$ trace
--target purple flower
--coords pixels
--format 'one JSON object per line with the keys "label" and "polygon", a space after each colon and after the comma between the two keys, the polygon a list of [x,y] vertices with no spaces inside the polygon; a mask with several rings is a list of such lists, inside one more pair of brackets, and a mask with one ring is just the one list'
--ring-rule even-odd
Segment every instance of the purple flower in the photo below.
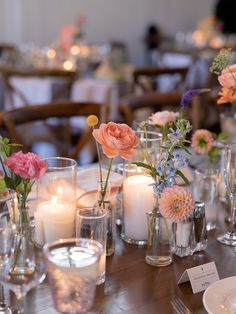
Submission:
{"label": "purple flower", "polygon": [[208,92],[211,90],[207,89],[191,89],[193,90],[189,90],[185,92],[182,96],[181,101],[181,105],[183,108],[187,108],[189,106],[190,102],[194,96],[198,96],[200,94],[204,92]]}

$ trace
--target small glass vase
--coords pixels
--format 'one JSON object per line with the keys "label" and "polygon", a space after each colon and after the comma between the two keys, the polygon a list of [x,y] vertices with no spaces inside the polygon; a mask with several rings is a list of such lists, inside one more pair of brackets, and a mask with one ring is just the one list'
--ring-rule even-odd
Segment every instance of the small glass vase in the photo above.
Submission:
{"label": "small glass vase", "polygon": [[19,201],[18,203],[19,217],[19,221],[17,226],[15,235],[13,243],[13,253],[11,259],[11,266],[9,272],[10,276],[29,275],[33,274],[35,270],[34,246],[32,239],[32,227],[30,223],[29,213],[29,209],[27,204],[23,207],[19,206],[22,203]]}
{"label": "small glass vase", "polygon": [[152,212],[147,212],[148,230],[148,238],[146,255],[145,259],[146,263],[152,266],[166,266],[172,264],[171,243],[171,222],[162,216],[159,210],[158,206],[158,202],[156,199],[156,203]]}
{"label": "small glass vase", "polygon": [[[98,192],[98,200],[95,205],[96,206],[98,207],[106,210],[108,214],[107,215],[107,230],[106,251],[106,256],[111,256],[115,251],[115,241],[116,221],[116,212],[111,200],[111,194],[110,181],[107,182],[107,185],[105,189],[106,181],[98,181],[98,188],[97,186]],[[105,193],[105,197],[102,197],[103,193]]]}
{"label": "small glass vase", "polygon": [[176,222],[173,223],[172,228],[173,235],[172,242],[172,253],[180,257],[188,256],[193,254],[195,250],[196,246],[194,231],[194,222],[193,215],[192,215],[187,218],[183,220]]}

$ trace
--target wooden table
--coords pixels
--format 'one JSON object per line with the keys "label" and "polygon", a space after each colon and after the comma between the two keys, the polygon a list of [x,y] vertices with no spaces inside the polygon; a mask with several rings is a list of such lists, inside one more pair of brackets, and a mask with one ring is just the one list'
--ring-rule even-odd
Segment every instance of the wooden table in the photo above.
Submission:
{"label": "wooden table", "polygon": [[[231,276],[236,275],[236,256],[232,248],[221,244],[217,242],[216,237],[220,232],[225,230],[224,217],[223,211],[221,208],[220,221],[216,230],[208,233],[208,245],[206,251],[196,253],[192,256],[181,258],[174,256],[173,263],[169,266],[161,268],[149,266],[145,262],[145,248],[134,246],[127,244],[117,237],[116,247],[116,251],[115,255],[107,258],[107,266],[106,283],[97,288],[95,301],[92,313],[96,313],[119,314],[117,313],[136,314],[163,314],[174,313],[170,304],[171,299],[178,297],[182,299],[191,309],[193,313],[200,314],[206,313],[202,303],[202,298],[203,292],[195,294],[192,293],[190,283],[176,284],[183,271],[187,268],[211,261],[215,261],[219,273],[220,279]],[[38,288],[29,293],[26,299],[25,308],[25,313],[30,314],[53,314],[58,313],[54,310],[48,284],[44,283]]]}

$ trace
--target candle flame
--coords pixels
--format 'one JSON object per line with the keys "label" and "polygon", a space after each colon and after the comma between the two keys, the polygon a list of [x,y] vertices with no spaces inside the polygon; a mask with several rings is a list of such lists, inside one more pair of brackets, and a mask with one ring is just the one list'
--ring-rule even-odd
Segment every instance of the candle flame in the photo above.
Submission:
{"label": "candle flame", "polygon": [[58,195],[62,195],[63,193],[63,187],[61,186],[60,185],[57,189],[57,193]]}
{"label": "candle flame", "polygon": [[53,206],[54,204],[54,207],[57,203],[57,196],[53,195],[51,198],[51,202]]}
{"label": "candle flame", "polygon": [[49,49],[47,52],[47,57],[50,59],[54,59],[56,56],[56,51],[53,49]]}

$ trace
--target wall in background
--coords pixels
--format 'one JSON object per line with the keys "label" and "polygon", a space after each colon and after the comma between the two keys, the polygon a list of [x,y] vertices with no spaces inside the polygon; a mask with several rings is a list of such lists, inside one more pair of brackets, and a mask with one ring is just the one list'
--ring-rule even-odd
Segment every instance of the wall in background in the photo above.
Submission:
{"label": "wall in background", "polygon": [[88,21],[86,27],[86,38],[87,42],[97,44],[103,43],[111,39],[124,41],[128,46],[131,61],[137,64],[142,64],[144,52],[143,41],[143,37],[146,26],[151,22],[158,23],[165,34],[174,35],[178,31],[187,31],[192,29],[197,25],[198,21],[211,14],[216,0],[118,0],[17,0],[1,0],[0,5],[0,41],[6,41],[18,44],[32,41],[41,47],[49,44],[57,38],[60,27],[64,25],[73,24],[79,15],[85,15]]}

